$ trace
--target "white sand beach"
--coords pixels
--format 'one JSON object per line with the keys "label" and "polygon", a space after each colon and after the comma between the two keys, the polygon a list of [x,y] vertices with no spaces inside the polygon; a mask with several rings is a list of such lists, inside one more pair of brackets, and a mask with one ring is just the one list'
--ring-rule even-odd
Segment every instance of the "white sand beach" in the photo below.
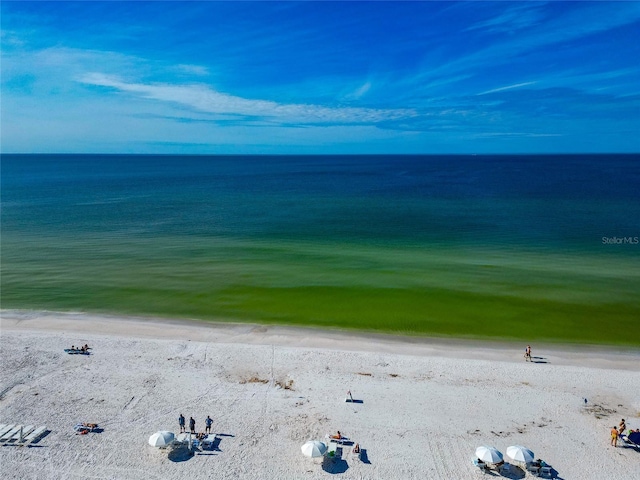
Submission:
{"label": "white sand beach", "polygon": [[[610,447],[609,429],[625,418],[628,428],[640,428],[640,350],[532,345],[534,363],[523,361],[524,345],[440,339],[407,339],[305,329],[235,324],[217,324],[35,312],[2,311],[0,347],[0,424],[46,425],[50,432],[32,447],[0,446],[0,474],[7,479],[276,479],[472,479],[480,473],[472,463],[476,446],[492,445],[504,453],[509,445],[524,445],[549,464],[561,479],[640,479],[640,452],[627,447]],[[204,431],[204,418],[210,414],[217,437],[213,450],[196,451],[194,456],[182,456],[148,446],[148,436],[159,430],[178,432],[177,418],[181,413],[196,420],[196,430]],[[321,463],[303,456],[299,447],[309,439],[320,439],[339,430],[364,449],[363,461],[353,458],[347,445],[339,461]],[[78,436],[72,427],[79,422],[96,422],[104,431]],[[67,355],[63,349],[87,343],[92,347],[90,355]],[[523,470],[513,469],[505,478],[526,478]],[[344,403],[347,389],[362,403]]]}

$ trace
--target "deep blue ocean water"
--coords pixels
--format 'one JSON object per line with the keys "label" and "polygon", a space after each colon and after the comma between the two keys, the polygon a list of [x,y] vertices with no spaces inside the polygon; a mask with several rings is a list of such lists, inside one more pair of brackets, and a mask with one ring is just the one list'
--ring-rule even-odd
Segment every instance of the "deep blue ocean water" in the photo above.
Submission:
{"label": "deep blue ocean water", "polygon": [[[41,155],[2,155],[2,234],[37,236],[94,234],[133,237],[178,236],[335,242],[405,245],[476,245],[611,252],[613,245],[604,245],[602,237],[640,237],[640,155],[503,156],[221,156]],[[640,249],[621,244],[616,253],[638,255]]]}

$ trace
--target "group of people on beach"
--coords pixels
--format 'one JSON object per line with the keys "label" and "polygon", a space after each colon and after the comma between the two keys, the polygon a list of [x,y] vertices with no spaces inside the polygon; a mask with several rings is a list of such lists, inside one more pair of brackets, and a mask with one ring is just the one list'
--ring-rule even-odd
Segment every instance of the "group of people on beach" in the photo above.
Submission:
{"label": "group of people on beach", "polygon": [[73,345],[72,345],[70,350],[75,351],[79,351],[83,353],[87,353],[90,347],[89,348],[88,344],[84,344],[86,345],[80,347],[76,347]]}
{"label": "group of people on beach", "polygon": [[[213,421],[208,415],[205,421],[205,432],[203,433],[197,434],[203,438],[208,434],[210,434]],[[180,429],[180,433],[186,433],[186,421],[184,415],[181,413],[178,419]],[[195,421],[193,417],[190,417],[189,422],[189,426],[191,434],[196,434],[195,428]]]}
{"label": "group of people on beach", "polygon": [[[617,448],[617,442],[618,438],[622,437],[626,428],[626,424],[625,419],[622,419],[618,427],[613,426],[611,430],[611,445]],[[632,430],[630,429],[628,433],[630,434],[636,432],[640,433],[640,429]]]}
{"label": "group of people on beach", "polygon": [[[346,437],[338,430],[336,434],[334,435],[330,435],[326,436],[328,437],[330,441],[336,441],[341,442],[348,441],[350,440]],[[352,453],[355,454],[360,455],[361,451],[361,449],[358,443],[355,443],[352,449]]]}
{"label": "group of people on beach", "polygon": [[78,435],[84,435],[97,429],[98,428],[98,424],[94,423],[84,423],[84,422],[78,424],[74,426],[74,429]]}

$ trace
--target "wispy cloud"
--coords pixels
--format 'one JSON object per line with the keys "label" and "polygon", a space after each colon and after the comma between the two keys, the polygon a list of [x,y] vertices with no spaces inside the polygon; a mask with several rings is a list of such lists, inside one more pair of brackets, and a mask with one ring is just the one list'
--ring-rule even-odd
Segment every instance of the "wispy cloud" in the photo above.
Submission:
{"label": "wispy cloud", "polygon": [[492,93],[498,92],[520,88],[526,86],[532,85],[538,83],[534,81],[529,81],[531,82],[525,82],[511,85],[502,87],[496,88],[479,93],[476,95],[484,95]]}
{"label": "wispy cloud", "polygon": [[255,117],[260,117],[264,119],[285,122],[341,124],[372,124],[416,116],[416,111],[409,109],[378,109],[347,107],[330,107],[306,104],[281,104],[270,100],[250,99],[219,92],[206,85],[196,84],[178,85],[162,83],[147,84],[143,83],[129,83],[115,76],[94,72],[79,76],[78,81],[85,84],[110,88],[148,99],[177,104],[212,114],[228,114]]}
{"label": "wispy cloud", "polygon": [[475,23],[467,28],[468,31],[479,30],[483,30],[491,32],[505,32],[512,33],[538,24],[543,19],[542,7],[544,4],[536,2],[517,2],[514,6],[509,5],[498,14],[487,19]]}
{"label": "wispy cloud", "polygon": [[21,35],[13,31],[4,29],[0,31],[0,40],[4,49],[8,47],[12,48],[13,47],[21,47],[25,45],[25,41],[23,40]]}
{"label": "wispy cloud", "polygon": [[182,64],[178,64],[175,68],[178,72],[188,75],[199,76],[205,76],[209,75],[209,71],[206,67],[199,65]]}
{"label": "wispy cloud", "polygon": [[491,132],[489,133],[479,133],[474,135],[474,137],[481,138],[495,138],[502,137],[519,138],[517,137],[524,138],[552,137],[561,137],[565,135],[558,133],[544,133],[522,132]]}
{"label": "wispy cloud", "polygon": [[[483,72],[491,72],[495,75],[504,71],[505,67],[518,61],[531,52],[546,51],[549,58],[554,56],[553,46],[565,42],[569,42],[626,26],[640,21],[640,2],[616,2],[615,8],[605,2],[576,2],[580,8],[569,9],[561,15],[555,15],[556,11],[552,8],[546,12],[545,20],[537,28],[525,30],[516,36],[508,35],[488,42],[480,41],[486,37],[485,33],[478,27],[480,38],[476,39],[479,46],[465,55],[452,56],[450,60],[434,65],[429,64],[417,75],[412,78],[415,83],[423,83],[437,78]],[[494,23],[508,23],[509,15],[506,13],[495,18]],[[500,6],[502,2],[497,2],[493,5]],[[549,8],[554,6],[548,3]]]}
{"label": "wispy cloud", "polygon": [[371,90],[372,85],[370,81],[367,81],[362,85],[354,91],[344,97],[347,99],[350,99],[357,100],[361,98],[365,95]]}

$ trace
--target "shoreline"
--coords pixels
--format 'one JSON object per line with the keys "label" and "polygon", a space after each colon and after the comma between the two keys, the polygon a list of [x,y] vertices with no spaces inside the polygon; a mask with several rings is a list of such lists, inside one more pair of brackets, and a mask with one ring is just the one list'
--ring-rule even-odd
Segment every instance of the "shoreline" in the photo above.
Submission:
{"label": "shoreline", "polygon": [[[80,312],[76,313],[29,310],[0,310],[0,330],[59,331],[74,333],[124,336],[131,338],[169,339],[215,343],[257,345],[273,345],[298,348],[310,348],[352,352],[382,352],[390,354],[468,359],[479,359],[506,362],[523,362],[524,343],[507,339],[495,340],[446,337],[397,335],[359,331],[266,324],[153,317],[144,317],[125,315],[104,315]],[[544,352],[546,361],[555,365],[584,366],[595,368],[610,368],[626,370],[640,370],[640,348],[582,344],[546,343],[533,343],[533,357]]]}

